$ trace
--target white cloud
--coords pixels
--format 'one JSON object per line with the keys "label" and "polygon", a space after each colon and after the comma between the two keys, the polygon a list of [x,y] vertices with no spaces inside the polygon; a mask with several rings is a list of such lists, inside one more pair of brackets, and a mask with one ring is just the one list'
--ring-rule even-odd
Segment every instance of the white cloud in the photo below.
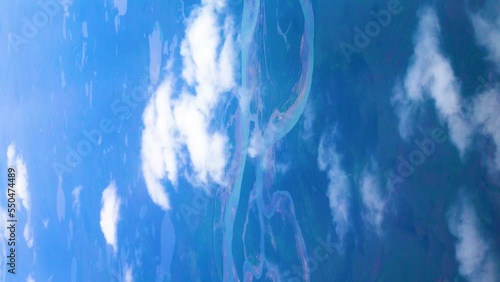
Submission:
{"label": "white cloud", "polygon": [[484,135],[491,137],[491,138],[495,144],[496,148],[495,156],[494,156],[491,167],[495,168],[498,171],[500,171],[500,115],[498,114],[500,107],[500,94],[499,89],[489,89],[489,90],[476,97],[474,105],[474,120],[481,130]]}
{"label": "white cloud", "polygon": [[[26,164],[23,158],[16,151],[16,147],[13,143],[8,146],[7,151],[7,161],[8,167],[13,167],[16,171],[16,180],[15,184],[16,196],[21,202],[22,207],[24,207],[26,213],[27,221],[23,233],[24,238],[29,248],[32,248],[34,240],[31,225],[31,200],[30,193],[28,187],[29,178]],[[22,210],[19,205],[19,212]]]}
{"label": "white cloud", "polygon": [[63,7],[63,11],[64,11],[65,18],[68,18],[70,15],[70,11],[69,11],[73,3],[73,0],[58,0],[59,4]]}
{"label": "white cloud", "polygon": [[395,93],[392,101],[400,118],[400,133],[402,137],[406,139],[411,135],[412,129],[412,123],[415,113],[418,109],[428,97],[433,99],[439,118],[448,125],[450,133],[451,140],[457,148],[462,157],[471,141],[472,129],[468,121],[463,118],[461,108],[460,86],[454,75],[453,70],[448,59],[442,53],[439,46],[439,38],[440,28],[438,20],[435,13],[432,9],[428,8],[421,11],[420,18],[419,27],[415,38],[416,42],[412,63],[408,68],[406,76],[402,85],[397,85],[395,89]]}
{"label": "white cloud", "polygon": [[363,172],[361,186],[361,196],[363,204],[365,208],[364,218],[365,222],[374,228],[377,234],[382,235],[382,225],[384,217],[385,207],[385,201],[382,196],[381,188],[375,172],[365,167],[365,171]]}
{"label": "white cloud", "polygon": [[58,179],[57,198],[57,214],[59,222],[61,222],[63,219],[64,221],[65,213],[65,199],[64,192],[62,188],[62,182],[63,180],[61,176],[59,175]]}
{"label": "white cloud", "polygon": [[124,279],[122,279],[126,282],[132,282],[134,281],[133,276],[133,274],[132,267],[126,266],[124,269]]}
{"label": "white cloud", "polygon": [[25,240],[28,247],[30,248],[32,247],[34,242],[32,226],[31,225],[31,220],[29,220],[26,224],[23,231],[23,236]]}
{"label": "white cloud", "polygon": [[[227,146],[227,137],[218,132],[210,133],[208,130],[210,125],[210,121],[200,108],[197,105],[199,100],[188,95],[183,95],[177,103],[173,112],[177,128],[181,138],[189,153],[192,167],[196,174],[197,180],[203,183],[207,183],[209,176],[217,183],[223,183],[223,175],[227,160],[225,149]],[[184,119],[189,116],[189,123]]]}
{"label": "white cloud", "polygon": [[[182,77],[176,77],[170,69],[171,63],[167,64],[168,75],[151,98],[143,114],[144,129],[142,133],[141,153],[143,174],[149,194],[154,202],[166,211],[170,208],[169,198],[161,181],[166,178],[173,186],[177,185],[179,171],[189,168],[193,175],[187,175],[188,181],[195,185],[205,185],[212,181],[222,185],[225,181],[225,169],[227,162],[228,139],[224,133],[215,129],[213,111],[223,99],[223,95],[234,87],[235,53],[233,23],[231,18],[222,14],[223,1],[203,1],[202,6],[194,9],[187,21],[186,34],[181,44],[180,53],[183,62]],[[173,61],[173,50],[168,50]]]}
{"label": "white cloud", "polygon": [[118,35],[119,31],[120,23],[120,19],[118,15],[116,17],[115,15],[114,21],[115,31]]}
{"label": "white cloud", "polygon": [[233,21],[231,17],[226,17],[222,27],[218,22],[223,19],[218,15],[217,6],[215,1],[205,1],[205,5],[195,10],[187,20],[186,36],[181,45],[180,53],[183,58],[184,68],[182,74],[184,79],[189,86],[195,86],[199,101],[202,110],[207,110],[216,103],[218,92],[222,92],[230,90],[234,85],[234,65],[235,55]]}
{"label": "white cloud", "polygon": [[494,282],[500,279],[498,271],[498,264],[492,252],[489,241],[481,231],[480,222],[476,213],[469,200],[462,195],[458,204],[451,209],[448,214],[449,231],[457,238],[456,247],[456,258],[459,264],[459,273],[472,282]]}
{"label": "white cloud", "polygon": [[30,275],[32,274],[29,274],[26,280],[26,282],[35,282],[34,278]]}
{"label": "white cloud", "polygon": [[263,149],[264,145],[262,140],[263,140],[262,132],[257,124],[256,124],[253,130],[249,141],[248,152],[249,156],[253,158],[260,154]]}
{"label": "white cloud", "polygon": [[82,186],[78,186],[74,188],[72,192],[73,201],[73,205],[72,205],[74,210],[77,215],[79,215],[80,211],[80,195],[82,188]]}
{"label": "white cloud", "polygon": [[120,218],[120,211],[121,199],[117,196],[116,192],[117,188],[114,182],[111,182],[108,186],[103,192],[101,201],[102,205],[100,215],[100,226],[105,238],[106,242],[113,247],[114,252],[117,253],[117,225]]}
{"label": "white cloud", "polygon": [[82,34],[83,38],[87,39],[88,37],[88,26],[87,21],[83,21],[82,24]]}
{"label": "white cloud", "polygon": [[114,0],[114,4],[115,8],[118,10],[118,15],[121,16],[125,15],[127,11],[127,0]]}
{"label": "white cloud", "polygon": [[166,176],[173,185],[177,185],[177,157],[176,153],[179,149],[179,141],[176,141],[175,124],[169,103],[172,90],[172,80],[167,80],[162,83],[147,105],[143,115],[144,129],[142,133],[141,155],[142,159],[142,169],[147,189],[154,203],[158,205],[164,210],[168,210],[170,207],[169,199],[160,181]]}
{"label": "white cloud", "polygon": [[[421,14],[419,28],[417,33],[413,61],[408,70],[404,83],[396,85],[392,101],[400,120],[400,134],[405,140],[412,134],[412,123],[419,109],[429,95],[433,100],[440,119],[447,123],[452,142],[458,149],[462,157],[472,142],[473,138],[478,133],[492,139],[496,147],[495,156],[490,160],[489,165],[494,171],[500,171],[500,134],[498,130],[500,126],[500,119],[497,113],[500,106],[500,92],[497,85],[489,84],[484,85],[486,90],[472,98],[470,105],[461,98],[459,84],[453,73],[451,65],[439,49],[439,39],[440,27],[434,11],[426,8]],[[473,14],[471,17],[479,43],[487,48],[491,60],[500,66],[500,39],[500,4],[491,2],[492,8],[488,9],[494,16],[494,20],[487,20],[483,14]]]}
{"label": "white cloud", "polygon": [[324,133],[321,138],[318,150],[318,165],[321,170],[327,172],[329,181],[328,190],[328,196],[334,223],[335,223],[336,232],[341,242],[342,242],[349,228],[349,224],[350,216],[349,212],[351,195],[349,181],[348,177],[342,168],[341,163],[341,157],[337,152],[335,147],[333,137],[334,133],[330,134],[326,134]]}
{"label": "white cloud", "polygon": [[[500,90],[497,84],[486,85],[487,90],[475,97],[473,119],[483,134],[491,138],[495,144],[496,148],[495,155],[490,166],[495,170],[500,171],[500,118],[498,114],[498,110],[500,106]],[[489,58],[500,70],[500,5],[498,1],[488,1],[484,9],[479,12],[471,15],[471,19],[473,24],[478,43],[486,48],[489,53]]]}
{"label": "white cloud", "polygon": [[[485,9],[479,13],[473,14],[471,18],[478,43],[483,46],[489,51],[489,57],[496,65],[500,69],[500,6],[499,2],[494,0],[487,3]],[[488,13],[490,17],[486,16]]]}
{"label": "white cloud", "polygon": [[16,183],[15,187],[16,191],[16,195],[21,201],[22,205],[28,213],[31,209],[31,201],[30,194],[28,188],[28,174],[26,164],[23,158],[17,154],[15,144],[10,144],[7,149],[7,162],[9,167],[13,167],[16,171]]}

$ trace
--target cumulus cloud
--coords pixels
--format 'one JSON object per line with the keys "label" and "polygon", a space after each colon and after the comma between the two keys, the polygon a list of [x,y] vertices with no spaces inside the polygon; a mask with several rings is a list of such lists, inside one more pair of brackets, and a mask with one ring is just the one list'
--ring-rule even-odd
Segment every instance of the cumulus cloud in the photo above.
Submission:
{"label": "cumulus cloud", "polygon": [[7,151],[7,161],[8,167],[13,167],[16,171],[16,180],[15,184],[16,196],[21,202],[21,206],[18,207],[20,212],[22,207],[25,209],[27,220],[23,233],[24,238],[29,248],[32,248],[34,240],[31,225],[31,200],[30,193],[28,187],[29,178],[26,164],[22,156],[20,156],[16,150],[16,146],[13,143],[8,146]]}
{"label": "cumulus cloud", "polygon": [[450,232],[457,240],[455,248],[456,252],[456,258],[459,265],[459,273],[472,282],[491,282],[498,281],[500,278],[498,271],[498,263],[493,254],[489,241],[481,230],[480,222],[476,213],[471,203],[465,196],[461,195],[459,202],[448,212],[448,223]]}
{"label": "cumulus cloud", "polygon": [[400,124],[399,128],[401,136],[406,139],[412,134],[412,122],[417,111],[426,99],[432,98],[439,117],[448,126],[452,143],[457,147],[462,157],[471,141],[472,128],[466,119],[462,116],[461,105],[460,87],[449,61],[442,53],[439,46],[439,40],[440,26],[435,12],[429,8],[421,10],[419,25],[415,40],[414,54],[403,83],[395,87],[394,96],[392,101],[400,118]]}
{"label": "cumulus cloud", "polygon": [[177,154],[180,142],[176,140],[175,123],[169,102],[172,91],[172,81],[168,80],[163,82],[149,102],[143,114],[144,129],[142,133],[141,155],[142,157],[142,170],[148,192],[154,203],[158,205],[164,210],[168,210],[170,206],[168,197],[161,182],[166,176],[173,185],[177,185],[177,176],[178,172],[177,163]]}
{"label": "cumulus cloud", "polygon": [[[187,25],[180,49],[180,55],[182,59],[182,74],[179,78],[169,68],[172,64],[167,64],[168,74],[151,98],[143,114],[144,129],[142,133],[141,155],[142,159],[142,169],[148,192],[154,203],[167,211],[170,207],[169,199],[161,180],[167,179],[175,188],[180,171],[191,172],[186,179],[195,185],[205,185],[212,181],[222,185],[225,181],[224,173],[228,158],[227,153],[228,139],[224,132],[216,130],[213,111],[223,99],[223,95],[234,88],[235,39],[232,18],[223,14],[224,1],[203,1],[202,5],[194,9],[186,21]],[[169,50],[171,57],[174,50]]]}
{"label": "cumulus cloud", "polygon": [[479,13],[473,14],[471,18],[474,28],[475,33],[478,43],[486,48],[489,53],[489,57],[496,65],[499,69],[500,67],[500,5],[498,1],[489,1],[486,8]]}
{"label": "cumulus cloud", "polygon": [[341,164],[341,156],[337,151],[334,144],[334,133],[324,133],[321,138],[318,150],[318,167],[323,171],[327,172],[329,183],[327,192],[333,219],[338,237],[342,243],[349,228],[349,222],[350,218],[349,211],[351,192],[348,177],[344,171]]}
{"label": "cumulus cloud", "polygon": [[116,192],[117,188],[114,182],[111,182],[108,186],[103,192],[101,202],[102,205],[100,215],[100,224],[101,230],[106,240],[107,244],[111,245],[115,253],[117,252],[117,225],[120,218],[120,211],[121,199],[117,196]]}
{"label": "cumulus cloud", "polygon": [[361,183],[361,190],[360,192],[362,201],[365,209],[364,218],[365,222],[370,226],[374,228],[377,234],[382,234],[382,225],[384,217],[385,205],[386,204],[384,198],[382,197],[382,193],[379,181],[375,172],[366,167],[363,173]]}

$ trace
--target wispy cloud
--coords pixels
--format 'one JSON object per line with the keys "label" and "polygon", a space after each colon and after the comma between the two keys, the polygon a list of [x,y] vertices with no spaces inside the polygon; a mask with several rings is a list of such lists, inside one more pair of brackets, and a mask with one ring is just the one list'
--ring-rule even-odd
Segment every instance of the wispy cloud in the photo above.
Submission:
{"label": "wispy cloud", "polygon": [[7,151],[7,163],[9,167],[15,168],[16,172],[16,182],[15,187],[16,191],[16,195],[21,202],[21,206],[25,209],[27,220],[26,224],[23,231],[23,235],[27,245],[31,248],[34,242],[33,234],[31,224],[31,200],[30,193],[28,187],[29,178],[28,177],[28,172],[26,164],[22,156],[20,156],[16,150],[16,146],[13,143],[8,146]]}
{"label": "wispy cloud", "polygon": [[[498,130],[500,126],[500,118],[497,113],[500,103],[500,88],[494,83],[484,85],[485,89],[482,93],[478,93],[470,101],[466,102],[461,98],[459,83],[455,77],[449,60],[444,56],[439,48],[440,27],[435,13],[432,9],[428,8],[421,11],[419,27],[415,39],[416,43],[412,63],[409,67],[404,82],[396,85],[392,101],[400,120],[399,132],[403,139],[407,139],[412,133],[414,121],[425,100],[429,97],[433,99],[438,115],[448,126],[452,143],[456,146],[462,158],[475,137],[478,133],[492,140],[496,148],[495,156],[489,163],[489,167],[494,171],[500,171],[500,134]],[[481,13],[472,14],[471,17],[479,44],[486,47],[490,58],[496,65],[500,67],[500,46],[496,43],[500,41],[500,5],[494,1],[490,1],[488,13],[483,9]],[[486,18],[485,13],[491,16]]]}
{"label": "wispy cloud", "polygon": [[412,60],[403,83],[396,86],[392,101],[400,118],[400,135],[406,139],[412,134],[412,123],[419,108],[427,98],[433,99],[439,118],[448,125],[451,140],[462,156],[466,150],[471,141],[472,128],[466,119],[461,115],[461,106],[460,87],[449,61],[442,53],[439,46],[439,40],[440,26],[434,10],[427,8],[420,11],[420,20],[418,30],[415,37],[415,46]]}
{"label": "wispy cloud", "polygon": [[493,158],[491,166],[498,171],[500,171],[500,116],[498,112],[500,108],[500,89],[496,88],[492,88],[481,94],[475,99],[474,108],[474,120],[483,134],[490,137],[495,144],[496,148],[495,157]]}
{"label": "wispy cloud", "polygon": [[310,99],[307,104],[304,111],[303,116],[303,126],[301,134],[301,138],[305,140],[309,140],[313,135],[314,126],[315,120],[315,113],[312,101]]}
{"label": "wispy cloud", "polygon": [[331,133],[323,133],[320,142],[318,150],[318,165],[321,171],[326,171],[329,179],[328,192],[327,190],[331,210],[334,223],[335,223],[336,232],[342,246],[342,244],[350,225],[350,216],[349,211],[351,194],[349,180],[341,165],[341,157],[336,148],[334,143],[335,139],[335,131]]}
{"label": "wispy cloud", "polygon": [[153,84],[157,83],[159,78],[161,65],[163,46],[161,39],[160,29],[158,21],[155,26],[152,32],[149,36],[149,55],[150,61],[149,66],[150,64],[149,71],[150,79]]}
{"label": "wispy cloud", "polygon": [[382,226],[384,215],[386,202],[382,195],[380,183],[377,174],[376,169],[372,169],[367,167],[364,171],[362,177],[360,188],[361,188],[360,192],[362,201],[365,209],[364,215],[364,219],[366,223],[370,226],[374,228],[375,232],[379,235],[383,234]]}
{"label": "wispy cloud", "polygon": [[65,17],[68,18],[70,14],[70,8],[72,7],[73,1],[74,0],[59,0],[60,5],[62,5]]}
{"label": "wispy cloud", "polygon": [[498,263],[493,254],[489,241],[481,230],[480,222],[476,212],[469,199],[462,194],[458,202],[448,213],[448,218],[449,230],[457,238],[456,247],[456,258],[459,264],[459,273],[472,282],[494,282],[500,280]]}
{"label": "wispy cloud", "polygon": [[127,0],[114,0],[114,5],[117,10],[118,10],[118,14],[121,16],[125,15],[127,11]]}
{"label": "wispy cloud", "polygon": [[496,65],[499,69],[500,67],[500,5],[498,1],[494,0],[492,1],[487,1],[486,8],[481,11],[477,13],[472,14],[471,18],[474,28],[475,34],[479,44],[483,46],[489,51],[489,57]]}
{"label": "wispy cloud", "polygon": [[63,181],[62,176],[59,175],[58,179],[57,198],[57,214],[59,222],[61,222],[63,219],[64,221],[65,213],[65,197],[64,192],[62,188],[62,183]]}
{"label": "wispy cloud", "polygon": [[[496,151],[495,156],[490,164],[495,170],[500,171],[500,116],[497,114],[500,107],[500,89],[497,84],[492,83],[486,86],[486,90],[475,98],[473,118],[475,122],[485,136],[491,137],[496,147]],[[500,71],[500,3],[497,1],[487,1],[485,7],[477,13],[471,14],[471,20],[473,24],[476,37],[479,44],[485,47],[488,52],[488,57],[496,66]]]}
{"label": "wispy cloud", "polygon": [[33,246],[34,242],[33,232],[31,224],[31,218],[26,224],[23,230],[23,236],[25,240],[28,247],[30,248]]}
{"label": "wispy cloud", "polygon": [[123,281],[128,282],[132,282],[134,281],[133,276],[133,270],[131,266],[126,266],[124,269],[124,275],[123,273],[124,278]]}
{"label": "wispy cloud", "polygon": [[[202,5],[194,10],[186,20],[187,25],[180,49],[183,65],[180,78],[172,70],[167,69],[168,74],[151,98],[143,114],[144,129],[142,133],[141,153],[143,174],[149,194],[154,202],[166,211],[170,208],[169,198],[162,184],[162,179],[167,179],[173,186],[177,185],[179,171],[184,171],[188,181],[195,185],[205,185],[212,181],[222,185],[225,181],[225,169],[227,162],[228,139],[224,132],[216,129],[213,111],[221,101],[224,94],[234,88],[235,37],[232,18],[223,14],[225,1],[203,1]],[[174,50],[169,50],[171,57]]]}
{"label": "wispy cloud", "polygon": [[115,253],[117,252],[118,243],[117,240],[117,228],[118,222],[120,218],[120,211],[121,199],[117,196],[116,192],[117,188],[114,182],[111,182],[108,186],[103,192],[101,202],[102,205],[100,215],[100,226],[105,238],[107,244],[111,245]]}
{"label": "wispy cloud", "polygon": [[48,229],[49,224],[50,220],[47,218],[42,221],[42,225],[43,225],[45,229]]}
{"label": "wispy cloud", "polygon": [[73,199],[73,203],[72,205],[74,210],[78,217],[80,213],[80,195],[82,188],[82,186],[78,186],[73,189],[72,194]]}

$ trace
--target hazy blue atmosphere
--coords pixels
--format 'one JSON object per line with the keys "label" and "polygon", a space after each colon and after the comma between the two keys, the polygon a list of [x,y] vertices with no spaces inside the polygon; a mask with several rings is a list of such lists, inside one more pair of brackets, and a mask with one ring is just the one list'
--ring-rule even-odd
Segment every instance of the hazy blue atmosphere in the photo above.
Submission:
{"label": "hazy blue atmosphere", "polygon": [[499,282],[500,276],[500,1],[429,1],[403,0],[362,1],[293,0],[149,0],[143,1],[13,0],[0,2],[0,181],[7,191],[0,195],[0,281],[288,281],[380,281]]}

